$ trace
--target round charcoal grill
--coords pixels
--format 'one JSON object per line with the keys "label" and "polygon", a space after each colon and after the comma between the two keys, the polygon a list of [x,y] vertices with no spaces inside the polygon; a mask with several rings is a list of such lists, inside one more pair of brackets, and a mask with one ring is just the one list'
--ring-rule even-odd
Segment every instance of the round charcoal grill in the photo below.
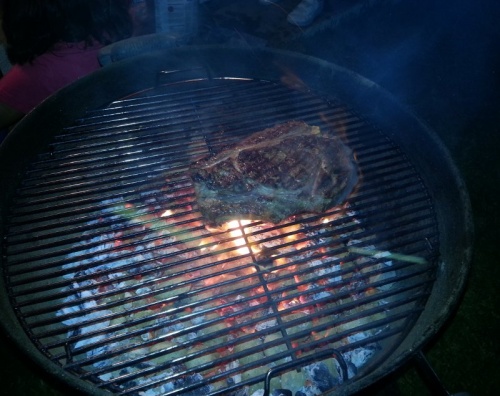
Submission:
{"label": "round charcoal grill", "polygon": [[[430,131],[374,84],[353,73],[320,60],[284,52],[211,47],[178,49],[143,55],[117,62],[59,92],[26,117],[1,147],[2,190],[2,274],[0,292],[4,325],[12,338],[51,373],[86,393],[197,395],[250,395],[260,389],[286,388],[294,392],[309,383],[327,394],[352,394],[397,368],[434,335],[452,310],[466,278],[470,257],[471,235],[470,210],[464,186],[445,150]],[[188,170],[190,163],[258,131],[291,120],[301,120],[340,137],[354,152],[361,180],[346,202],[323,213],[296,215],[277,225],[242,219],[208,231],[199,212]]]}

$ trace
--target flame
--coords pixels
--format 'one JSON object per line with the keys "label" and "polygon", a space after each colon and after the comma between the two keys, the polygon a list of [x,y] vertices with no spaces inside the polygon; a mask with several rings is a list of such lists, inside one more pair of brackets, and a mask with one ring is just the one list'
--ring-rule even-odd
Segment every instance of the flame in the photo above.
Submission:
{"label": "flame", "polygon": [[287,258],[283,257],[278,257],[280,258],[275,258],[274,261],[276,265],[277,266],[281,266],[287,264],[288,262]]}
{"label": "flame", "polygon": [[208,238],[204,238],[199,242],[198,247],[200,248],[200,252],[203,252],[209,250],[209,251],[213,251],[217,249],[217,246],[218,245],[214,244],[210,247],[206,246],[208,245],[213,241],[212,237],[206,237]]}
{"label": "flame", "polygon": [[170,217],[173,213],[173,211],[169,209],[166,210],[162,213],[160,217]]}
{"label": "flame", "polygon": [[246,241],[243,237],[243,233],[241,228],[251,223],[251,220],[232,220],[227,223],[227,227],[230,231],[229,232],[232,238],[238,238],[233,241],[235,246],[239,247],[237,250],[240,255],[246,255],[251,253],[250,248],[246,245]]}
{"label": "flame", "polygon": [[286,236],[286,239],[293,241],[297,240],[298,238],[298,232],[300,229],[301,228],[299,224],[293,224],[285,226],[282,230],[282,233],[287,234],[292,234]]}

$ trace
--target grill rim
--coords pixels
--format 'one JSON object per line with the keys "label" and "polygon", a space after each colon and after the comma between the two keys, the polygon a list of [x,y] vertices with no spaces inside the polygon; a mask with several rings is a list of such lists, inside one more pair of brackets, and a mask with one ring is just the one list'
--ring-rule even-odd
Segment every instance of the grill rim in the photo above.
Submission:
{"label": "grill rim", "polygon": [[[377,122],[383,131],[402,147],[425,147],[427,155],[414,151],[405,152],[424,178],[435,203],[440,235],[447,240],[441,242],[442,256],[455,258],[441,268],[442,272],[452,278],[451,285],[441,290],[439,282],[435,284],[427,305],[439,303],[441,309],[431,315],[427,307],[407,337],[395,352],[376,370],[369,375],[343,387],[340,394],[349,394],[370,385],[398,368],[429,341],[452,315],[464,290],[470,268],[473,234],[472,212],[465,184],[445,147],[431,129],[389,93],[371,81],[351,71],[319,59],[284,51],[265,49],[249,50],[219,46],[188,47],[148,53],[113,64],[67,87],[48,99],[27,116],[8,136],[0,148],[1,193],[0,224],[3,233],[5,212],[22,170],[41,147],[47,147],[51,135],[39,134],[37,130],[59,131],[84,115],[87,110],[102,107],[114,100],[140,91],[158,81],[157,70],[172,70],[173,72],[162,75],[162,83],[179,78],[186,79],[199,77],[201,72],[205,77],[222,77],[233,76],[278,81],[283,72],[281,65],[294,72],[311,90],[328,98],[333,91],[335,96],[363,114],[364,118]],[[0,306],[6,317],[0,323],[8,337],[52,376],[85,393],[109,394],[88,383],[71,377],[36,348],[24,331],[9,331],[9,326],[19,329],[20,325],[6,293],[7,287],[3,275],[0,279]],[[448,176],[439,181],[428,177],[437,169]],[[247,61],[249,57],[258,67],[250,67]],[[442,228],[451,221],[451,230]],[[391,113],[391,124],[385,117]],[[141,79],[129,78],[139,74]],[[454,274],[450,267],[458,267]],[[179,72],[183,65],[187,65],[184,71]],[[400,133],[402,128],[407,131],[404,135]]]}

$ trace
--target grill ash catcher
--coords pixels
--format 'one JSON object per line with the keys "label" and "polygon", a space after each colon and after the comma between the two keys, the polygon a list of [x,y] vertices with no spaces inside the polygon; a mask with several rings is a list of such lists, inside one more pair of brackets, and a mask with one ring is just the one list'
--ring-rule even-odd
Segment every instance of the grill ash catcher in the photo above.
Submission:
{"label": "grill ash catcher", "polygon": [[[81,80],[48,99],[22,121],[0,146],[1,192],[1,250],[0,305],[4,330],[30,357],[58,379],[87,394],[202,395],[267,395],[279,388],[283,394],[353,394],[373,384],[416,356],[452,314],[464,287],[471,259],[472,224],[466,187],[443,145],[421,121],[375,84],[350,71],[318,59],[287,52],[264,49],[248,50],[215,46],[178,48],[147,53],[116,62]],[[359,170],[359,184],[344,203],[321,213],[295,215],[276,225],[242,218],[217,229],[207,229],[199,212],[187,168],[194,161],[256,132],[289,120],[300,120],[337,136],[353,151]]]}

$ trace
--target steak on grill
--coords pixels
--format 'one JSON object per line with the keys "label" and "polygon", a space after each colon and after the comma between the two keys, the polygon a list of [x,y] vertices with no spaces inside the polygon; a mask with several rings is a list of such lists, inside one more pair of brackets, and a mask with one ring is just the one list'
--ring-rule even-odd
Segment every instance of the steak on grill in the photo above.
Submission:
{"label": "steak on grill", "polygon": [[321,212],[344,201],[351,192],[358,180],[358,174],[351,150],[337,137],[322,132],[318,126],[311,126],[301,121],[290,121],[252,134],[236,144],[228,147],[220,152],[197,161],[190,165],[190,173],[196,192],[198,205],[207,225],[218,226],[230,220],[241,219],[251,219],[277,223],[292,215],[307,212]]}

